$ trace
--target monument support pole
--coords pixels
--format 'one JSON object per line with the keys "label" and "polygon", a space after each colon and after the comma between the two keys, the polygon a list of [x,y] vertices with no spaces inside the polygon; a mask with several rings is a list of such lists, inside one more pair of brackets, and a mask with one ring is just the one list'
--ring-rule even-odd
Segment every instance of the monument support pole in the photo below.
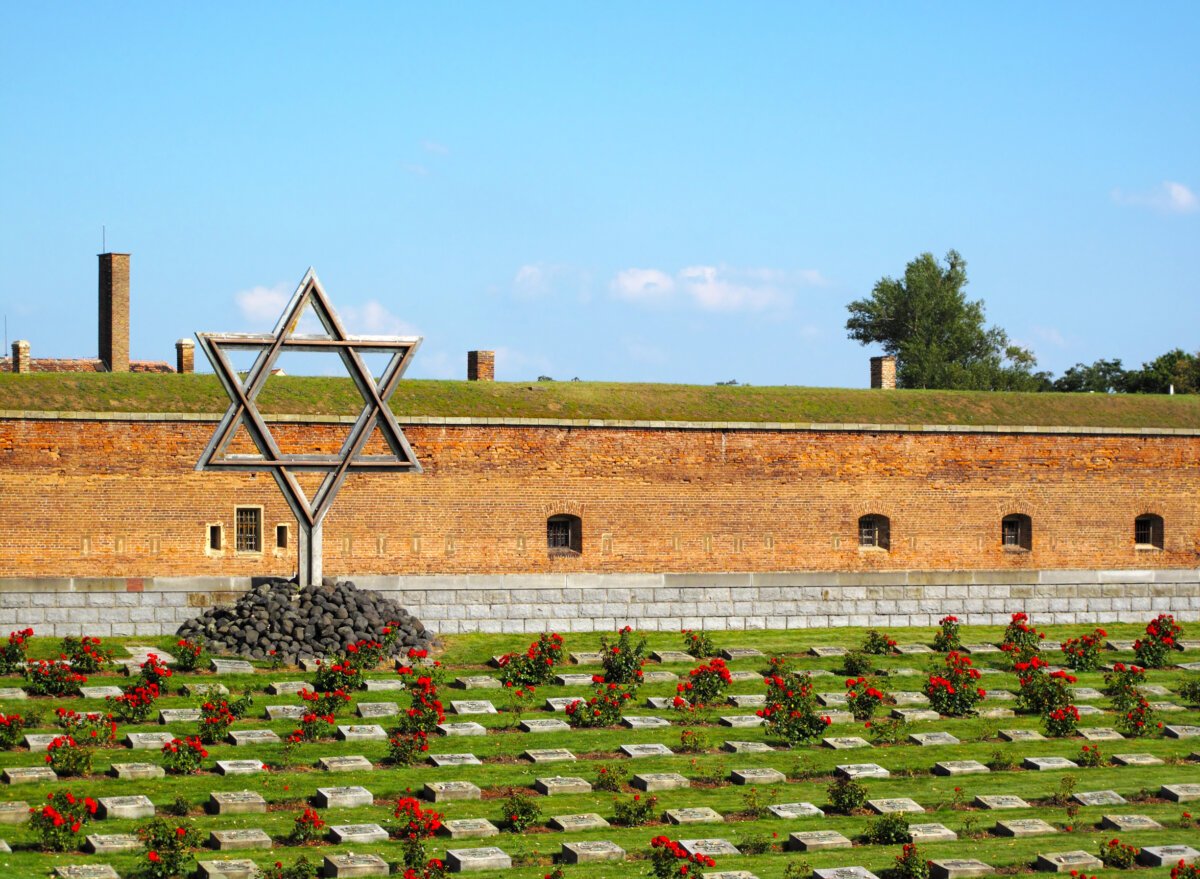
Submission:
{"label": "monument support pole", "polygon": [[320,585],[322,581],[322,522],[319,521],[312,525],[308,524],[303,517],[298,517],[298,585],[302,587],[312,585]]}

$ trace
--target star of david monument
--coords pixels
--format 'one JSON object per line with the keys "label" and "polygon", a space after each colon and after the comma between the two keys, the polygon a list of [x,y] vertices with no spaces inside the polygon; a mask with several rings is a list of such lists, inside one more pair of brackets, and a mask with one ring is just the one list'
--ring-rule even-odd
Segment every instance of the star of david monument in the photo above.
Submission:
{"label": "star of david monument", "polygon": [[[322,575],[322,523],[348,473],[421,472],[421,467],[389,407],[388,402],[420,344],[421,337],[347,335],[312,267],[308,269],[271,334],[195,334],[231,402],[195,467],[199,471],[270,472],[297,520],[299,585],[320,584]],[[337,455],[282,453],[255,401],[283,351],[337,354],[362,398],[364,405]],[[310,499],[296,478],[297,473],[325,473],[315,495]],[[229,354],[238,351],[258,352],[244,378],[233,366]],[[365,354],[391,354],[379,378],[375,379],[362,359]],[[309,307],[325,332],[301,335],[296,328]],[[258,452],[251,454],[229,452],[230,442],[243,429]],[[377,428],[391,454],[363,454],[369,440]]]}

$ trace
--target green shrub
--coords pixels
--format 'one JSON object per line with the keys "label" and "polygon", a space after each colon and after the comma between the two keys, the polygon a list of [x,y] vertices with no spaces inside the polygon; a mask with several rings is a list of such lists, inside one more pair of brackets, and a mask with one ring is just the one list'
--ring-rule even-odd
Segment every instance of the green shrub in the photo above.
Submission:
{"label": "green shrub", "polygon": [[839,778],[830,785],[827,789],[832,810],[838,813],[848,815],[863,807],[867,799],[867,792],[865,787],[854,779],[846,778]]}
{"label": "green shrub", "polygon": [[907,821],[903,813],[888,813],[869,821],[863,833],[863,841],[869,844],[884,845],[908,843],[912,841]]}

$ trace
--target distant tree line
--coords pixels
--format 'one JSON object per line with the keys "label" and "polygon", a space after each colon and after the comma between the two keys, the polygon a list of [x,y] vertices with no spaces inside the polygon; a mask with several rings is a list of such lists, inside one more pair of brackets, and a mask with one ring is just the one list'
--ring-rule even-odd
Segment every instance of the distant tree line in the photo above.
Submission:
{"label": "distant tree line", "polygon": [[884,277],[875,284],[870,297],[849,303],[848,336],[864,344],[876,343],[897,359],[897,386],[904,388],[1121,393],[1200,393],[1200,355],[1174,349],[1137,369],[1126,370],[1119,359],[1076,364],[1057,378],[1044,371],[1036,371],[1037,360],[1031,351],[1011,343],[1003,328],[985,326],[983,301],[968,301],[963,291],[967,283],[966,262],[956,251],[950,250],[942,266],[930,252],[921,255],[907,264],[903,278]]}

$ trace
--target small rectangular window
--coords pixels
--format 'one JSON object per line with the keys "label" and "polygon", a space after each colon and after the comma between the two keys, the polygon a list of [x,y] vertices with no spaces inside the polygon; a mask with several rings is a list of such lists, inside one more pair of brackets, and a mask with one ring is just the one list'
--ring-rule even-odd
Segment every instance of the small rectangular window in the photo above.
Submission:
{"label": "small rectangular window", "polygon": [[276,544],[278,549],[286,549],[288,546],[288,525],[281,524],[276,526]]}
{"label": "small rectangular window", "polygon": [[210,550],[219,552],[222,548],[222,530],[220,525],[211,525],[208,527],[209,545]]}
{"label": "small rectangular window", "polygon": [[235,535],[235,548],[237,552],[262,552],[261,525],[261,508],[236,508],[235,513],[236,530]]}

